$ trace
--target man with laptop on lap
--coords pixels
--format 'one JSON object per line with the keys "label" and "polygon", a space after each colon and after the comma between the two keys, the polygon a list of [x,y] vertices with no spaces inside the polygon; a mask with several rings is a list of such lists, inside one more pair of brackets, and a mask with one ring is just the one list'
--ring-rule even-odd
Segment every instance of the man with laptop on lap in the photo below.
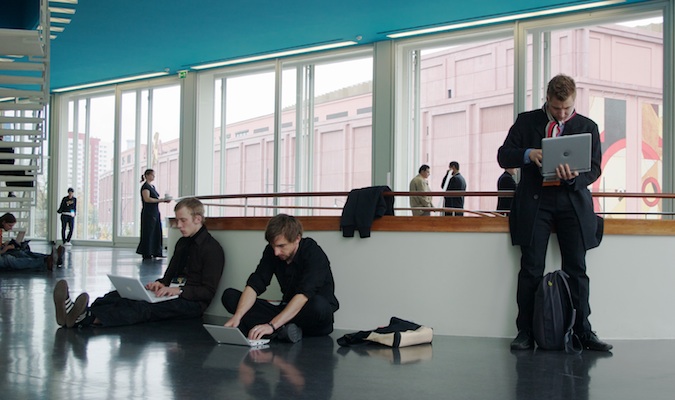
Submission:
{"label": "man with laptop on lap", "polygon": [[[573,78],[565,75],[556,75],[548,84],[546,102],[542,108],[519,114],[498,152],[498,163],[503,168],[521,168],[521,179],[516,190],[509,219],[510,232],[513,245],[519,245],[521,249],[521,260],[517,291],[518,316],[516,322],[519,335],[510,343],[513,350],[525,350],[534,348],[532,327],[535,291],[543,276],[548,242],[552,229],[556,230],[562,258],[562,270],[568,274],[573,304],[577,311],[574,332],[580,339],[585,349],[599,351],[610,351],[613,345],[602,342],[591,329],[589,299],[589,278],[586,272],[585,252],[599,245],[598,220],[594,212],[592,199],[588,186],[598,179],[601,173],[601,149],[597,123],[575,112],[576,88]],[[554,179],[544,179],[540,170],[543,161],[542,138],[576,134],[591,133],[591,153],[590,171],[581,173],[572,169],[568,163],[557,165]]]}
{"label": "man with laptop on lap", "polygon": [[[243,292],[230,288],[225,290],[222,297],[223,306],[233,315],[225,324],[226,327],[236,327],[251,340],[257,340],[263,338],[273,338],[294,343],[299,341],[303,336],[321,336],[330,334],[333,330],[333,315],[340,306],[334,294],[334,281],[328,258],[319,245],[312,238],[302,238],[303,226],[295,217],[282,213],[271,218],[266,228],[265,238],[268,243],[263,252],[262,257],[256,269],[249,277]],[[280,304],[271,303],[257,297],[265,292],[274,275],[278,279],[283,297]]]}
{"label": "man with laptop on lap", "polygon": [[214,296],[221,277],[225,262],[224,252],[221,246],[210,234],[204,225],[204,206],[197,198],[185,198],[177,203],[174,209],[176,224],[182,236],[176,243],[175,250],[164,276],[156,281],[148,283],[145,288],[160,298],[178,296],[172,299],[153,303],[141,300],[134,300],[122,297],[117,290],[95,300],[88,308],[89,294],[81,293],[74,302],[70,299],[67,282],[63,279],[57,283],[54,292],[54,298],[57,324],[68,328],[94,326],[107,327],[127,325],[153,321],[200,317]]}

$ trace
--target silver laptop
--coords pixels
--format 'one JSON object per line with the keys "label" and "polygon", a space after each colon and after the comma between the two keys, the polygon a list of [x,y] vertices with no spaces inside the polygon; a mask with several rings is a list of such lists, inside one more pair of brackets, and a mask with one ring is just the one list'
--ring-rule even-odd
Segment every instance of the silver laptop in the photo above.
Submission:
{"label": "silver laptop", "polygon": [[26,231],[24,230],[20,230],[22,231],[19,231],[15,239],[14,239],[17,243],[21,244],[24,240],[26,233]]}
{"label": "silver laptop", "polygon": [[571,170],[581,173],[590,171],[591,167],[591,133],[580,133],[582,134],[565,135],[557,137],[547,138],[542,139],[542,152],[543,158],[541,171],[543,178],[556,178],[556,167],[562,164],[568,164]]}
{"label": "silver laptop", "polygon": [[108,274],[110,280],[121,297],[133,300],[145,301],[151,303],[157,303],[178,298],[178,295],[157,297],[152,291],[146,289],[139,279],[121,276],[117,276]]}
{"label": "silver laptop", "polygon": [[265,345],[269,343],[271,339],[265,339],[251,340],[245,337],[241,331],[238,328],[215,325],[203,324],[204,327],[217,343],[222,344],[227,344],[253,347],[257,347]]}

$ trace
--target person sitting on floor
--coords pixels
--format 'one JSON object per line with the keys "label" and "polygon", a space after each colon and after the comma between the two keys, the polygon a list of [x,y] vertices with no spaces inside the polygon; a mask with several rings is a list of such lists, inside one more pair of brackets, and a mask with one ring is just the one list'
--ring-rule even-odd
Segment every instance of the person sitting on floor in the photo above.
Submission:
{"label": "person sitting on floor", "polygon": [[[108,327],[171,319],[200,317],[209,305],[214,296],[221,277],[225,262],[224,252],[220,244],[213,238],[204,225],[204,206],[197,198],[185,198],[175,205],[176,224],[182,235],[176,244],[174,253],[163,277],[146,285],[146,289],[153,291],[156,296],[180,296],[174,299],[156,303],[126,299],[115,290],[96,300],[88,308],[89,294],[81,293],[73,303],[70,298],[67,282],[63,279],[56,284],[53,294],[57,324],[68,328],[94,326]],[[175,281],[185,282],[182,286],[170,286]]]}
{"label": "person sitting on floor", "polygon": [[[302,238],[303,229],[302,224],[294,216],[280,214],[270,219],[265,232],[265,238],[268,243],[263,252],[262,257],[256,269],[249,277],[243,292],[232,288],[226,289],[222,297],[223,306],[233,315],[224,326],[237,327],[250,339],[255,340],[265,337],[271,337],[296,343],[304,336],[321,336],[330,334],[333,330],[334,314],[340,307],[334,293],[334,281],[328,258],[322,249],[312,238]],[[265,292],[271,281],[273,275],[277,277],[283,296],[281,303],[276,305],[256,297]]]}
{"label": "person sitting on floor", "polygon": [[58,252],[59,256],[57,261],[57,265],[61,265],[63,261],[63,249],[60,245],[57,251],[52,247],[52,254],[35,253],[25,248],[21,249],[21,243],[18,243],[13,239],[5,241],[2,238],[2,233],[11,231],[17,222],[16,217],[10,213],[5,213],[0,218],[0,270],[39,270],[46,269],[50,271],[53,269],[55,253]]}

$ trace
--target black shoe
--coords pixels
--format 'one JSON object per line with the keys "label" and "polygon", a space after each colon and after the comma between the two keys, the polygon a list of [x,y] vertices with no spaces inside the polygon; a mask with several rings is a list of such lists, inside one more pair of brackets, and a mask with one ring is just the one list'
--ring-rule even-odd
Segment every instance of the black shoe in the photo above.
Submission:
{"label": "black shoe", "polygon": [[293,323],[290,323],[283,326],[278,330],[276,338],[281,341],[284,341],[292,343],[296,343],[302,339],[302,329]]}
{"label": "black shoe", "polygon": [[510,347],[513,350],[526,350],[534,348],[534,341],[529,332],[522,330],[518,332],[517,337],[511,342]]}
{"label": "black shoe", "polygon": [[63,265],[63,258],[65,253],[65,249],[64,247],[60,245],[57,249],[57,258],[56,265],[60,266]]}
{"label": "black shoe", "polygon": [[581,335],[580,339],[584,349],[595,351],[609,352],[613,347],[612,345],[604,342],[600,340],[594,332],[590,331]]}
{"label": "black shoe", "polygon": [[150,255],[143,255],[142,258],[144,260],[148,260],[154,258]]}

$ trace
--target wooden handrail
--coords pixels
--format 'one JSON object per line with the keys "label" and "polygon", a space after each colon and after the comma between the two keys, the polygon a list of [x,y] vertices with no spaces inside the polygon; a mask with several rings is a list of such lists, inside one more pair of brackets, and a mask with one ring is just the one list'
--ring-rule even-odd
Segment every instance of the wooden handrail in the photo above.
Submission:
{"label": "wooden handrail", "polygon": [[[307,197],[344,197],[348,196],[350,192],[339,192],[305,192],[283,193],[266,193],[234,194],[216,195],[194,196],[200,199],[205,200],[230,199],[253,198],[284,198]],[[388,192],[383,192],[383,196],[421,196],[444,197],[513,197],[513,191],[463,191],[412,192],[398,191],[390,191]],[[656,198],[675,199],[675,193],[650,193],[624,192],[620,193],[616,192],[591,192],[593,197],[616,198],[620,197],[635,198]]]}

